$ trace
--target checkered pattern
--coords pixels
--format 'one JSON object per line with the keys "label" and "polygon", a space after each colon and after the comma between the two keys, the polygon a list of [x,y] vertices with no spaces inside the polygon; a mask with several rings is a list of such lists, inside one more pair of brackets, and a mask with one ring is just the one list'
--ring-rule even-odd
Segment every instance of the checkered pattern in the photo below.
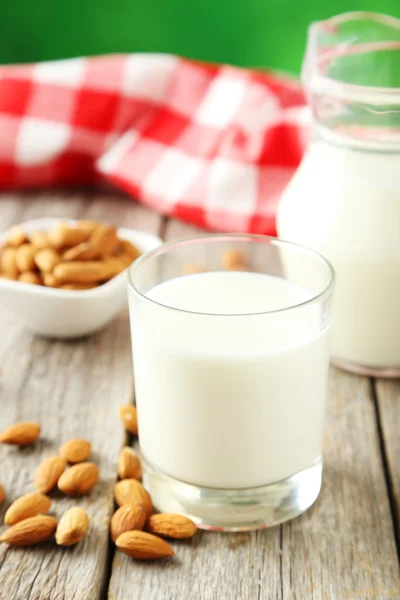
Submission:
{"label": "checkered pattern", "polygon": [[303,97],[297,83],[281,75],[199,63],[168,55],[136,54],[65,60],[30,65],[0,67],[0,188],[26,188],[73,184],[91,184],[106,180],[162,213],[174,216],[214,230],[275,233],[275,208],[281,193],[300,161],[307,138],[308,126]]}

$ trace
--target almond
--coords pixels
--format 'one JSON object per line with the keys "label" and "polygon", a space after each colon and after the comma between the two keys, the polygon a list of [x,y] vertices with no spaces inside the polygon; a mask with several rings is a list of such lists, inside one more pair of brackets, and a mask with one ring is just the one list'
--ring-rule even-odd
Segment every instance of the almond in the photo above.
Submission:
{"label": "almond", "polygon": [[65,512],[62,516],[57,527],[56,533],[55,535],[56,543],[61,546],[70,546],[75,544],[82,540],[88,528],[89,522],[87,513],[81,507],[73,507]]}
{"label": "almond", "polygon": [[5,492],[4,488],[0,483],[0,505],[5,499]]}
{"label": "almond", "polygon": [[66,283],[59,286],[60,289],[69,290],[74,290],[83,291],[93,289],[99,286],[98,285],[97,283]]}
{"label": "almond", "polygon": [[42,285],[42,280],[41,276],[37,273],[30,271],[24,271],[26,272],[22,272],[17,279],[21,282],[38,285]]}
{"label": "almond", "polygon": [[13,226],[9,231],[7,237],[7,244],[10,246],[18,247],[19,246],[26,242],[27,239],[25,234],[21,227],[17,225],[18,226]]}
{"label": "almond", "polygon": [[141,251],[133,244],[128,240],[122,239],[120,241],[120,250],[122,251],[122,255],[123,254],[131,255],[129,256],[131,257],[130,262],[133,262],[141,253]]}
{"label": "almond", "polygon": [[53,274],[60,283],[94,283],[107,280],[115,276],[120,272],[116,265],[108,264],[104,261],[77,261],[75,262],[69,262],[61,263],[54,268]]}
{"label": "almond", "polygon": [[18,280],[18,276],[14,274],[4,273],[0,272],[0,278],[5,279],[12,281],[16,281]]}
{"label": "almond", "polygon": [[50,509],[51,501],[48,497],[40,493],[29,493],[17,499],[8,509],[4,518],[4,523],[7,525],[13,525],[28,518],[38,515],[40,513],[46,513]]}
{"label": "almond", "polygon": [[191,537],[196,533],[197,528],[193,521],[183,515],[175,514],[159,513],[161,514],[155,514],[150,516],[146,524],[146,530],[154,534],[160,535],[177,539],[183,539]]}
{"label": "almond", "polygon": [[55,530],[57,526],[57,522],[54,517],[46,515],[40,515],[28,518],[18,523],[6,531],[0,538],[0,542],[5,542],[13,546],[27,546],[39,543],[49,538]]}
{"label": "almond", "polygon": [[58,222],[48,233],[48,238],[51,246],[57,249],[67,246],[72,247],[88,240],[89,233],[77,227],[73,227],[63,222]]}
{"label": "almond", "polygon": [[38,439],[41,430],[40,425],[36,422],[20,422],[11,426],[0,434],[0,442],[8,444],[13,444],[23,446],[30,445]]}
{"label": "almond", "polygon": [[124,447],[121,451],[119,456],[118,465],[118,469],[117,469],[119,477],[122,479],[132,478],[140,480],[142,475],[141,464],[139,458],[136,453],[132,448],[128,447]]}
{"label": "almond", "polygon": [[126,252],[123,252],[118,254],[116,258],[123,264],[125,268],[129,266],[134,262],[135,258],[130,253]]}
{"label": "almond", "polygon": [[14,277],[18,277],[19,271],[16,262],[16,255],[17,249],[13,247],[8,247],[3,249],[1,254],[0,261],[0,269],[3,273]]}
{"label": "almond", "polygon": [[136,559],[143,560],[149,560],[169,557],[174,555],[174,551],[168,543],[161,539],[151,534],[140,531],[129,531],[120,535],[116,541],[116,545],[120,551]]}
{"label": "almond", "polygon": [[134,504],[127,504],[120,507],[114,514],[111,520],[110,527],[111,538],[115,542],[118,537],[123,533],[127,531],[138,530],[142,530],[146,520],[146,514],[142,507]]}
{"label": "almond", "polygon": [[117,483],[114,488],[114,493],[116,502],[120,506],[127,504],[135,504],[141,506],[145,511],[148,517],[152,514],[153,510],[152,502],[150,496],[141,483],[135,479],[124,479]]}
{"label": "almond", "polygon": [[130,432],[136,435],[138,434],[138,430],[137,413],[136,407],[132,405],[124,405],[119,408],[119,413],[125,429]]}
{"label": "almond", "polygon": [[82,220],[78,222],[78,227],[83,230],[91,234],[100,224],[98,221],[92,220]]}
{"label": "almond", "polygon": [[69,496],[80,496],[85,494],[91,490],[97,482],[99,478],[99,470],[96,464],[89,462],[85,462],[75,465],[66,470],[61,476],[58,482],[59,489]]}
{"label": "almond", "polygon": [[91,453],[92,448],[90,442],[84,439],[72,439],[62,445],[59,450],[59,454],[67,460],[68,462],[73,464],[80,463],[87,460]]}
{"label": "almond", "polygon": [[115,225],[106,225],[100,224],[93,232],[90,237],[89,241],[90,245],[96,248],[100,254],[104,255],[113,254],[118,247],[120,242],[117,235],[117,231]]}
{"label": "almond", "polygon": [[33,245],[38,249],[40,249],[47,248],[49,245],[49,241],[46,234],[42,231],[36,231],[30,235],[30,240]]}
{"label": "almond", "polygon": [[37,251],[36,247],[30,243],[25,243],[18,247],[16,251],[15,259],[17,267],[20,271],[31,271],[35,269],[35,263],[34,258]]}
{"label": "almond", "polygon": [[35,488],[42,493],[46,493],[52,490],[56,487],[58,480],[64,471],[66,466],[66,462],[65,458],[58,456],[52,456],[43,460],[37,469],[34,481]]}
{"label": "almond", "polygon": [[44,248],[36,252],[34,259],[36,265],[42,272],[47,273],[51,273],[55,266],[61,262],[61,258],[58,252],[51,248]]}
{"label": "almond", "polygon": [[49,287],[59,287],[60,283],[51,273],[44,273],[43,275],[43,279],[44,285],[45,285]]}
{"label": "almond", "polygon": [[98,250],[96,248],[85,242],[80,244],[67,250],[63,255],[63,261],[86,260],[93,260],[99,256]]}

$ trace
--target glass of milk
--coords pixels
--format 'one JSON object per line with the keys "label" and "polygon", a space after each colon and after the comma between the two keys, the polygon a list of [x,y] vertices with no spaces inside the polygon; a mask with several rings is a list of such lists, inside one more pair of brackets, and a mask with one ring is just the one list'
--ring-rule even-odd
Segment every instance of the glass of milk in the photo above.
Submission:
{"label": "glass of milk", "polygon": [[370,13],[348,13],[310,26],[307,50],[303,66],[303,80],[314,122],[314,134],[301,165],[283,195],[278,208],[277,225],[279,237],[312,247],[331,260],[337,275],[332,340],[334,363],[343,368],[363,374],[384,377],[400,377],[400,80],[400,21],[392,17]]}
{"label": "glass of milk", "polygon": [[322,469],[322,445],[329,358],[329,338],[334,277],[330,264],[316,252],[274,238],[246,235],[211,235],[166,244],[140,257],[129,271],[129,292],[136,399],[144,482],[158,511],[187,513],[200,527],[235,531],[271,526],[299,515],[314,502],[320,492]]}

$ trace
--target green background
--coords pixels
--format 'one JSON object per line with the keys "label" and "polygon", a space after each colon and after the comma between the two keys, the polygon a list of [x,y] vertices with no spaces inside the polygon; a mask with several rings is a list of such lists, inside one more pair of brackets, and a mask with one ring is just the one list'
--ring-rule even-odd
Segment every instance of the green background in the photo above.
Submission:
{"label": "green background", "polygon": [[299,71],[305,44],[307,26],[311,21],[325,18],[351,10],[374,10],[400,17],[400,0],[365,0],[361,1],[335,0],[324,3],[318,0],[95,0],[3,0],[0,9],[0,63],[26,62],[84,55],[135,51],[175,53],[208,61],[225,62],[245,66],[270,66],[294,72]]}

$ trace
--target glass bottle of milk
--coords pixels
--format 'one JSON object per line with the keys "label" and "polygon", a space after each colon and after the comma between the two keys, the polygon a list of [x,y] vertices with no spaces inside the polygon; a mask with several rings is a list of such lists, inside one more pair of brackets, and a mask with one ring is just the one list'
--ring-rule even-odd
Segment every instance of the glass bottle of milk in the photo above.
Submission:
{"label": "glass bottle of milk", "polygon": [[302,76],[314,120],[314,135],[301,165],[282,197],[278,211],[277,225],[279,237],[315,248],[332,262],[337,274],[337,283],[334,314],[332,354],[336,365],[356,372],[390,377],[400,375],[400,21],[392,17],[370,13],[350,13],[311,25]]}

